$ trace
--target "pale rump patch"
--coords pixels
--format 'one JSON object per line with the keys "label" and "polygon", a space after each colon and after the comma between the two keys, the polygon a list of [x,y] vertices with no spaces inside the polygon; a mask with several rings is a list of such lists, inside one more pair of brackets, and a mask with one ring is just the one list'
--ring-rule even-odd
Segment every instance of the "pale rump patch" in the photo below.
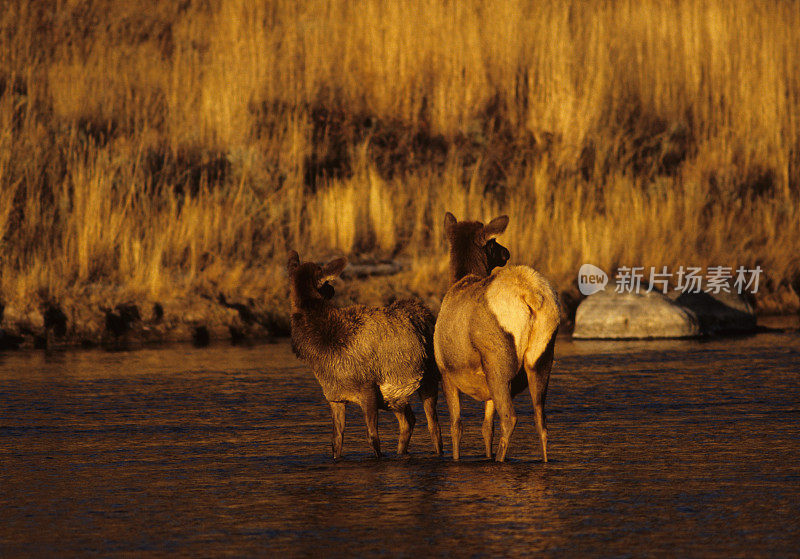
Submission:
{"label": "pale rump patch", "polygon": [[396,403],[400,402],[404,403],[416,392],[420,385],[422,380],[421,376],[419,378],[406,383],[393,383],[385,382],[379,385],[380,391],[385,401],[389,407],[394,407]]}
{"label": "pale rump patch", "polygon": [[538,315],[542,315],[549,321],[559,315],[558,299],[552,287],[546,279],[533,269],[525,266],[514,266],[498,270],[493,274],[494,279],[486,290],[486,303],[502,329],[513,337],[518,362],[521,366],[531,344],[531,333]]}

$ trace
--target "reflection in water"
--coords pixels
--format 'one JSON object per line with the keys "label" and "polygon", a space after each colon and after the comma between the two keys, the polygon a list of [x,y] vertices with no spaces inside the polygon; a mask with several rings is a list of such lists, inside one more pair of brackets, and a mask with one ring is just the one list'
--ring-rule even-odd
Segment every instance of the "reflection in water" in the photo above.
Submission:
{"label": "reflection in water", "polygon": [[[560,342],[548,400],[551,463],[541,463],[529,399],[521,395],[515,401],[520,416],[510,462],[498,465],[481,458],[480,405],[464,400],[464,462],[433,457],[423,421],[419,421],[408,458],[371,459],[360,413],[349,408],[344,461],[329,461],[329,411],[312,376],[283,343],[253,348],[177,348],[120,353],[87,352],[3,354],[0,362],[0,556],[103,554],[262,555],[267,550],[306,554],[570,554],[619,555],[642,551],[672,555],[794,555],[800,541],[800,456],[798,363],[800,339],[796,334],[767,334],[733,341]],[[393,448],[397,435],[393,416],[382,414],[380,428],[386,448]],[[441,398],[440,415],[446,434],[448,417]]]}

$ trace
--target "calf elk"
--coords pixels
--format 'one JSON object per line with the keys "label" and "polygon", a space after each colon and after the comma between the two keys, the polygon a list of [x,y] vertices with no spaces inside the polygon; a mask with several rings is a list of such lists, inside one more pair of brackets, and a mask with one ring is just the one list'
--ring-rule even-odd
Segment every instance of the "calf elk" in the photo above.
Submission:
{"label": "calf elk", "polygon": [[311,262],[300,263],[298,254],[291,250],[287,263],[291,301],[291,331],[293,348],[297,356],[309,364],[330,405],[333,423],[333,457],[336,461],[341,455],[345,418],[345,402],[354,402],[363,409],[369,440],[377,457],[381,456],[377,425],[377,410],[389,408],[396,414],[400,430],[397,454],[405,454],[416,420],[408,401],[417,391],[423,403],[430,433],[436,453],[441,455],[442,445],[436,409],[439,375],[433,356],[432,337],[435,319],[430,310],[417,301],[403,300],[378,308],[357,305],[339,309],[328,301],[335,294],[329,280],[341,274],[347,260],[341,257],[321,266]]}
{"label": "calf elk", "polygon": [[509,257],[509,252],[492,238],[504,232],[509,220],[505,215],[485,224],[475,221],[458,222],[449,211],[444,220],[450,255],[450,287],[443,300],[436,324],[434,338],[435,358],[442,376],[443,386],[450,414],[454,460],[458,460],[462,428],[460,416],[460,392],[486,403],[483,433],[487,458],[492,456],[493,417],[496,409],[501,423],[501,439],[495,459],[503,462],[517,419],[511,398],[528,386],[532,397],[537,428],[540,437],[544,461],[547,462],[547,435],[544,405],[553,358],[556,333],[560,322],[560,307],[556,293],[548,281],[533,269],[525,266],[513,266],[491,273],[494,267],[503,266]]}

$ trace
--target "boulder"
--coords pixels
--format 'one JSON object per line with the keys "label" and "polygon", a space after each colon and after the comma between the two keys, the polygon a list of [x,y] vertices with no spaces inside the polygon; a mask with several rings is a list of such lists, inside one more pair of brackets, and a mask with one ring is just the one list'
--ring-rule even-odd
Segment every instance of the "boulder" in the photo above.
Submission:
{"label": "boulder", "polygon": [[756,317],[752,307],[744,298],[735,293],[673,293],[668,297],[658,292],[620,293],[611,290],[599,292],[584,299],[576,310],[574,339],[626,339],[695,337],[709,335],[740,334],[756,332]]}
{"label": "boulder", "polygon": [[677,304],[659,292],[619,293],[611,290],[599,292],[584,299],[577,308],[573,336],[577,339],[625,339],[694,337],[701,334],[700,324],[694,313]]}

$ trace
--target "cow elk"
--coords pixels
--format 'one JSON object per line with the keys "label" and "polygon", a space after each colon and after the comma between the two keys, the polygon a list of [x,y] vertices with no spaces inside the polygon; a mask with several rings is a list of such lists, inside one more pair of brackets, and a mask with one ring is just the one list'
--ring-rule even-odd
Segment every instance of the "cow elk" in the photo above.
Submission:
{"label": "cow elk", "polygon": [[287,264],[291,302],[291,331],[293,348],[296,354],[310,366],[330,406],[333,425],[333,460],[341,457],[345,419],[345,402],[357,403],[364,412],[369,441],[376,456],[381,456],[377,424],[377,409],[392,409],[398,421],[400,432],[397,454],[406,454],[416,418],[409,403],[415,392],[421,398],[435,452],[441,455],[442,445],[436,409],[439,375],[433,356],[432,340],[435,317],[428,308],[415,300],[401,300],[384,307],[370,307],[359,305],[339,308],[330,303],[334,290],[329,281],[340,275],[346,264],[346,259],[338,258],[322,266],[312,262],[300,263],[299,255],[291,250]]}
{"label": "cow elk", "polygon": [[543,460],[547,462],[547,432],[544,406],[561,312],[557,295],[550,283],[539,273],[527,266],[504,267],[510,253],[493,238],[505,231],[509,220],[507,216],[498,217],[486,225],[477,221],[458,222],[449,211],[445,217],[445,231],[449,245],[450,265],[450,286],[443,300],[434,333],[435,358],[440,371],[450,416],[454,460],[458,460],[462,427],[460,415],[460,394],[464,393],[486,404],[482,433],[487,457],[492,459],[492,445],[494,414],[498,413],[502,436],[495,456],[497,461],[504,461],[517,420],[512,398],[528,386],[532,398],[536,425],[541,442]]}

